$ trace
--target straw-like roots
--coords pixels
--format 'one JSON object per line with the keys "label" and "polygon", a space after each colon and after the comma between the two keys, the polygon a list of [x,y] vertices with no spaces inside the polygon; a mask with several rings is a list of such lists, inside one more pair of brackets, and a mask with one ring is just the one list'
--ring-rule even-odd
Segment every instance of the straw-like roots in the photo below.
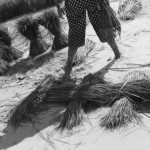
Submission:
{"label": "straw-like roots", "polygon": [[8,33],[8,29],[4,27],[1,26],[0,29],[0,75],[1,75],[8,70],[9,66],[9,63],[21,57],[22,57],[22,53],[11,46],[11,39]]}
{"label": "straw-like roots", "polygon": [[55,105],[55,107],[58,106],[64,106],[68,105],[71,101],[70,94],[74,88],[76,86],[74,85],[65,85],[67,84],[59,85],[55,84],[55,79],[52,77],[50,76],[45,79],[42,82],[34,91],[25,98],[24,98],[20,104],[13,109],[11,114],[10,115],[9,120],[9,124],[15,128],[16,128],[21,125],[21,124],[30,122],[30,123],[34,122],[37,115],[48,110]]}
{"label": "straw-like roots", "polygon": [[56,7],[52,7],[54,8],[51,8],[47,11],[43,13],[43,15],[38,18],[37,21],[37,22],[46,28],[54,35],[60,35],[61,33],[61,23],[57,12],[57,8]]}
{"label": "straw-like roots", "polygon": [[143,79],[148,80],[149,78],[149,76],[143,71],[138,71],[140,70],[136,71],[133,71],[126,74],[123,79],[125,82],[134,81],[139,80],[143,80],[141,79],[145,80]]}
{"label": "straw-like roots", "polygon": [[23,53],[23,52],[20,51],[12,46],[10,46],[10,48],[12,55],[14,59],[15,60],[16,60],[22,57]]}
{"label": "straw-like roots", "polygon": [[118,14],[120,19],[125,21],[126,20],[131,20],[135,18],[139,13],[142,9],[142,4],[141,0],[122,0],[119,5]]}
{"label": "straw-like roots", "polygon": [[3,22],[9,21],[7,20],[11,19],[31,13],[42,10],[43,9],[49,8],[55,6],[55,4],[54,0],[1,0],[0,5],[0,20],[1,24]]}
{"label": "straw-like roots", "polygon": [[72,101],[67,107],[65,112],[64,113],[62,117],[62,119],[59,124],[57,128],[58,130],[59,128],[61,132],[62,131],[65,129],[69,129],[68,130],[74,129],[72,128],[82,124],[83,118],[84,120],[83,114],[84,112],[82,107],[82,103],[77,101]]}
{"label": "straw-like roots", "polygon": [[10,46],[8,46],[0,42],[1,55],[1,59],[2,59],[9,63],[13,61],[14,59],[14,58],[11,51]]}
{"label": "straw-like roots", "polygon": [[42,82],[42,84],[18,105],[11,114],[11,118],[10,118],[9,122],[12,126],[16,127],[23,123],[32,122],[37,115],[38,114],[47,110],[51,108],[49,107],[54,104],[57,106],[66,106],[66,111],[62,115],[60,122],[57,127],[61,132],[66,129],[70,130],[79,125],[81,125],[84,117],[84,113],[86,113],[86,106],[88,106],[104,107],[113,106],[110,110],[101,120],[100,125],[105,128],[111,130],[122,127],[126,127],[130,123],[141,123],[141,117],[136,112],[143,112],[143,106],[146,105],[144,108],[148,108],[150,104],[150,81],[145,79],[142,80],[130,81],[131,82],[113,84],[107,83],[98,80],[93,81],[94,76],[89,75],[78,87],[74,84],[59,84],[59,82],[54,80],[55,79],[48,78]]}
{"label": "straw-like roots", "polygon": [[21,57],[22,57],[22,55],[23,53],[16,49],[12,46],[11,45],[11,37],[10,37],[8,32],[8,28],[1,26],[0,29],[0,38],[1,46],[3,50],[3,56],[2,56],[4,60],[10,62],[14,60],[16,60]]}
{"label": "straw-like roots", "polygon": [[9,64],[4,60],[0,58],[0,76],[8,70],[9,66]]}
{"label": "straw-like roots", "polygon": [[8,33],[8,28],[2,27],[1,25],[0,30],[0,41],[6,45],[9,46],[11,45],[11,39]]}
{"label": "straw-like roots", "polygon": [[137,114],[136,110],[135,112],[134,106],[127,98],[123,98],[115,102],[109,112],[103,117],[102,118],[100,121],[100,126],[106,128],[104,129],[112,130],[117,129],[122,127],[126,127],[131,123],[139,123],[137,124],[141,123],[141,118],[139,114]]}
{"label": "straw-like roots", "polygon": [[68,46],[68,38],[67,34],[64,33],[59,36],[55,36],[52,47],[53,52],[54,51],[58,51]]}
{"label": "straw-like roots", "polygon": [[49,46],[42,40],[41,35],[39,31],[39,26],[37,22],[37,21],[32,18],[27,17],[25,18],[24,18],[17,23],[18,29],[19,32],[24,36],[31,41],[30,46],[30,50],[29,54],[32,58],[33,57],[37,56],[43,53],[47,50]]}
{"label": "straw-like roots", "polygon": [[50,76],[49,76],[44,80],[43,80],[41,84],[31,93],[25,98],[14,108],[13,108],[9,118],[8,123],[15,128],[19,127],[21,124],[29,122],[33,122],[34,121],[34,117],[40,112],[42,111],[46,111],[48,108],[48,106],[43,107],[42,102],[44,101],[42,101],[45,96],[47,91],[51,86],[53,82],[54,79]]}

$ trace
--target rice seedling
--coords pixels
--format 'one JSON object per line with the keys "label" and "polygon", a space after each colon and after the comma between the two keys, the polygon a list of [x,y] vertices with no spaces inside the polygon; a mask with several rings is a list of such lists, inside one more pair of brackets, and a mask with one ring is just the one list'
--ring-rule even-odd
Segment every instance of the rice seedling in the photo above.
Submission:
{"label": "rice seedling", "polygon": [[10,50],[12,54],[14,60],[16,60],[22,57],[23,53],[23,52],[20,51],[11,45],[10,48]]}
{"label": "rice seedling", "polygon": [[[99,101],[101,105],[111,104],[115,101],[124,97],[130,98],[131,100],[135,102],[135,104],[146,101],[149,102],[150,96],[150,92],[149,94],[150,89],[149,80],[141,79],[143,80],[138,80],[125,83],[114,84],[102,84],[104,85],[98,84],[93,86],[89,88],[89,93],[91,96],[93,92],[94,93],[96,97],[101,96],[96,100],[101,100]],[[101,94],[98,93],[100,92]],[[90,92],[91,90],[91,94]]]}
{"label": "rice seedling", "polygon": [[27,6],[27,2],[26,4],[25,0],[20,0],[22,1],[18,0],[7,0],[3,2],[0,6],[0,14],[1,12],[0,21],[1,23],[5,22],[9,20],[14,19],[22,15],[29,13],[29,8]]}
{"label": "rice seedling", "polygon": [[0,15],[0,20],[1,24],[3,22],[9,21],[8,20],[16,18],[23,15],[31,13],[42,10],[43,9],[45,9],[49,7],[55,6],[54,0],[6,0],[2,2],[0,6],[0,11],[1,17]]}
{"label": "rice seedling", "polygon": [[90,85],[94,84],[97,79],[97,84],[98,82],[103,84],[103,80],[100,80],[100,78],[92,79],[95,77],[90,74],[87,76],[86,76],[80,85],[74,89],[74,91],[71,97],[71,101],[68,106],[67,106],[65,111],[62,116],[62,120],[61,118],[60,122],[57,127],[58,130],[63,131],[66,129],[68,130],[72,130],[73,128],[77,126],[82,125],[82,123],[85,119],[84,114],[86,112],[87,108],[90,104],[92,107],[95,103],[97,108],[98,105],[93,101],[92,104],[91,104],[86,101],[85,94],[83,97],[79,97],[81,96],[81,93],[79,93],[84,91],[82,90]]}
{"label": "rice seedling", "polygon": [[12,5],[14,4],[9,1],[3,1],[0,6],[0,12],[1,16],[0,17],[0,21],[1,23],[6,21],[8,19],[13,17],[12,12]]}
{"label": "rice seedling", "polygon": [[0,41],[4,43],[5,45],[10,46],[11,44],[11,39],[9,35],[8,30],[6,27],[1,26],[0,29]]}
{"label": "rice seedling", "polygon": [[57,127],[57,129],[61,131],[61,132],[65,130],[65,129],[70,130],[74,129],[72,128],[80,125],[81,125],[84,119],[84,111],[82,107],[82,103],[81,103],[77,101],[74,101],[70,102],[68,106],[66,108],[65,112],[63,113],[62,120],[60,120],[60,122]]}
{"label": "rice seedling", "polygon": [[145,75],[147,74],[143,71],[142,71],[136,70],[138,71],[133,71],[128,73],[123,77],[123,81],[127,82],[132,81],[138,80],[147,79],[148,80],[149,79],[148,75]]}
{"label": "rice seedling", "polygon": [[1,55],[1,59],[2,59],[9,63],[13,61],[14,59],[9,46],[5,45],[4,43],[0,42]]}
{"label": "rice seedling", "polygon": [[52,48],[53,51],[57,51],[64,48],[68,46],[68,38],[67,34],[63,31],[62,23],[60,21],[59,16],[58,16],[56,7],[52,7],[54,8],[50,8],[48,11],[44,12],[44,14],[37,19],[37,22],[43,26],[47,29],[48,29],[48,31],[54,35],[54,38]]}
{"label": "rice seedling", "polygon": [[[94,105],[98,107],[113,107],[110,112],[104,119],[103,117],[103,121],[102,125],[105,126],[108,122],[106,121],[110,121],[107,127],[107,128],[111,128],[114,129],[118,127],[125,126],[130,122],[131,122],[135,119],[140,121],[139,117],[135,111],[140,111],[144,108],[141,107],[145,104],[150,106],[150,89],[149,80],[139,80],[135,81],[129,82],[125,84],[124,83],[116,84],[98,84],[94,85],[88,84],[83,85],[74,93],[75,97],[73,96],[72,95],[73,102],[71,102],[64,113],[63,117],[60,123],[59,128],[60,130],[64,130],[64,128],[70,129],[74,127],[82,122],[81,116],[83,116],[83,112],[85,112],[84,106],[88,104]],[[114,119],[109,115],[111,114],[114,118],[115,114],[118,118]],[[127,119],[126,116],[128,112],[130,116]],[[77,121],[77,123],[73,121],[74,117]],[[118,102],[119,103],[114,104],[117,100]],[[123,99],[123,98],[127,98],[128,99]],[[132,105],[134,102],[134,106]],[[120,120],[118,119],[120,116]],[[112,118],[111,122],[110,118]],[[117,115],[118,112],[118,117]]]}
{"label": "rice seedling", "polygon": [[43,80],[41,84],[30,94],[24,99],[22,101],[19,105],[14,108],[13,109],[11,114],[10,115],[8,123],[15,128],[16,128],[22,124],[24,123],[37,121],[35,120],[36,117],[39,113],[44,112],[48,110],[55,105],[58,106],[64,106],[70,102],[71,93],[74,88],[75,85],[69,85],[69,86],[65,84],[61,85],[57,85],[55,84],[55,80],[53,77],[49,76],[47,78]]}
{"label": "rice seedling", "polygon": [[11,53],[9,46],[11,45],[11,39],[8,34],[8,30],[6,28],[2,27],[0,27],[0,43],[1,55],[1,59],[5,60],[5,61],[9,62],[13,61],[13,55],[12,57]]}
{"label": "rice seedling", "polygon": [[128,20],[133,20],[136,16],[137,18],[137,16],[142,9],[142,4],[141,0],[122,0],[119,5],[118,11],[118,15],[120,19],[125,21]]}
{"label": "rice seedling", "polygon": [[88,39],[86,39],[85,45],[78,49],[77,53],[74,58],[73,65],[73,66],[77,66],[83,63],[90,52],[95,48],[96,44],[96,43]]}
{"label": "rice seedling", "polygon": [[0,37],[1,49],[3,49],[2,55],[1,58],[6,61],[10,63],[12,61],[16,60],[21,57],[22,57],[22,55],[23,53],[18,50],[11,45],[12,44],[11,41],[11,37],[9,36],[8,29],[5,27],[0,27]]}
{"label": "rice seedling", "polygon": [[[4,60],[0,58],[0,76],[4,74],[2,73],[4,73],[8,70],[9,66],[8,62],[7,62]],[[1,52],[0,51],[0,53],[1,53]]]}
{"label": "rice seedling", "polygon": [[18,21],[17,26],[19,32],[25,37],[29,40],[30,40],[30,47],[29,54],[32,58],[33,57],[37,56],[43,53],[48,49],[48,45],[41,39],[41,35],[39,31],[39,26],[38,24],[33,18],[29,17],[23,17],[25,18],[20,18],[22,19]]}
{"label": "rice seedling", "polygon": [[[57,124],[57,128],[61,131],[65,129],[71,130],[72,128],[82,124],[82,122],[84,119],[84,113],[86,113],[86,106],[92,105],[98,107],[105,107],[112,106],[112,108],[108,115],[100,121],[102,122],[101,126],[105,127],[108,129],[113,129],[126,126],[126,125],[134,120],[140,122],[140,118],[135,111],[139,112],[144,109],[141,107],[144,105],[150,106],[150,81],[145,79],[123,83],[114,84],[106,83],[107,82],[99,83],[94,82],[91,80],[85,79],[79,86],[72,84],[59,84],[51,77],[46,78],[39,86],[14,109],[12,114],[9,120],[9,122],[12,126],[17,127],[22,123],[31,122],[35,121],[36,116],[41,112],[43,112],[49,109],[55,105],[58,106],[66,106],[66,109],[62,116],[61,121]],[[115,116],[117,118],[111,118]]]}
{"label": "rice seedling", "polygon": [[126,98],[122,98],[122,99],[116,101],[111,108],[108,113],[103,116],[100,120],[100,126],[103,127],[108,130],[112,130],[124,127],[126,127],[131,123],[137,123],[137,124],[141,123],[141,117],[136,111],[134,107],[134,105],[131,101]]}
{"label": "rice seedling", "polygon": [[31,13],[32,12],[39,11],[39,10],[54,6],[55,5],[54,0],[25,0],[25,2],[26,2],[28,7]]}

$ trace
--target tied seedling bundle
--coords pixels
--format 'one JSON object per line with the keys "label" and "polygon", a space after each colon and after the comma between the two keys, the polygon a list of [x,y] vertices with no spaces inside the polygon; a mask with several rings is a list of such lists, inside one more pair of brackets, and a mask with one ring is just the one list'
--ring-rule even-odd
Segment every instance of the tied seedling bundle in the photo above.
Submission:
{"label": "tied seedling bundle", "polygon": [[48,76],[47,78],[43,80],[39,86],[31,93],[25,98],[14,108],[13,108],[11,113],[9,117],[8,123],[15,128],[19,127],[21,124],[30,122],[31,123],[36,122],[36,118],[40,113],[45,112],[50,109],[54,107],[63,106],[63,107],[67,105],[71,100],[71,94],[75,86],[76,85],[66,85],[68,84],[59,85],[55,84],[55,80],[52,76]]}
{"label": "tied seedling bundle", "polygon": [[74,58],[73,62],[73,66],[77,66],[85,62],[85,60],[88,56],[91,51],[96,47],[96,43],[91,40],[87,39],[86,38],[85,45],[79,48]]}
{"label": "tied seedling bundle", "polygon": [[[138,123],[142,121],[141,120],[140,116],[136,113],[143,111],[144,107],[150,107],[150,81],[145,79],[141,80],[131,81],[130,82],[115,84],[99,84],[91,85],[89,84],[81,86],[74,94],[72,98],[74,103],[78,104],[78,106],[70,104],[67,108],[69,108],[64,112],[64,116],[59,124],[58,129],[62,130],[67,129],[71,129],[77,125],[81,124],[83,120],[81,119],[83,115],[84,109],[85,108],[80,106],[81,103],[84,107],[87,104],[89,104],[93,105],[100,107],[112,107],[109,112],[109,113],[104,116],[104,117],[100,119],[100,124],[101,126],[106,128],[107,129],[115,129],[119,127],[124,127],[128,125],[129,123],[134,122],[134,121]],[[72,115],[69,114],[74,114],[70,117]],[[75,122],[78,121],[78,123]]]}
{"label": "tied seedling bundle", "polygon": [[139,14],[142,9],[142,1],[140,0],[122,0],[119,5],[118,11],[118,15],[120,19],[121,20],[125,21],[128,20],[132,20]]}
{"label": "tied seedling bundle", "polygon": [[33,13],[41,10],[44,9],[55,6],[55,4],[54,0],[3,0],[0,4],[0,22],[2,23],[7,21],[11,19],[14,19],[20,16],[22,16],[26,14]]}
{"label": "tied seedling bundle", "polygon": [[39,31],[39,25],[33,18],[29,17],[24,17],[19,20],[17,24],[18,30],[21,34],[29,40],[30,40],[30,47],[29,54],[31,58],[32,56],[32,58],[39,55],[43,53],[47,50],[49,46],[42,40],[41,35]]}
{"label": "tied seedling bundle", "polygon": [[4,27],[0,27],[0,53],[1,53],[0,57],[1,61],[0,68],[0,74],[3,74],[8,68],[8,63],[9,63],[20,58],[21,58],[23,53],[18,50],[11,45],[12,44],[11,41],[11,37],[9,36],[8,29]]}
{"label": "tied seedling bundle", "polygon": [[52,8],[51,7],[48,11],[44,12],[44,14],[37,19],[38,23],[45,27],[45,28],[49,30],[48,31],[54,35],[54,38],[52,48],[53,51],[57,51],[62,49],[68,46],[68,37],[66,33],[64,32],[63,28],[63,24],[61,22],[57,12],[57,8],[55,7]]}
{"label": "tied seedling bundle", "polygon": [[112,130],[117,129],[124,127],[126,127],[131,123],[139,124],[142,123],[141,118],[141,117],[136,111],[134,103],[132,103],[129,99],[125,98],[122,98],[116,101],[115,102],[110,109],[100,120],[100,126],[108,130]]}
{"label": "tied seedling bundle", "polygon": [[82,123],[85,118],[84,114],[87,113],[87,105],[95,108],[106,107],[110,107],[110,110],[104,116],[100,118],[100,126],[106,129],[113,130],[118,128],[125,127],[130,123],[141,123],[141,117],[138,113],[144,113],[145,108],[150,108],[150,83],[149,79],[141,79],[132,81],[128,81],[121,83],[116,84],[104,82],[98,82],[100,83],[85,80],[78,86],[74,84],[56,84],[54,78],[53,80],[51,77],[46,79],[39,85],[35,91],[34,91],[27,97],[14,109],[10,119],[9,123],[15,127],[17,127],[22,123],[33,122],[38,114],[47,110],[54,106],[65,106],[66,108],[62,115],[57,125],[57,129],[61,131],[66,129],[70,130],[77,126],[82,124]]}

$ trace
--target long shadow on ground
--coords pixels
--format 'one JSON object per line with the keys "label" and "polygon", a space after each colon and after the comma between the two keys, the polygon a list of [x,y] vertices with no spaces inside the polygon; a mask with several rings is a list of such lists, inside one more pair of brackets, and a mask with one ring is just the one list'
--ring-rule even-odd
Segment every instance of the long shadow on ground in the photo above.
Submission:
{"label": "long shadow on ground", "polygon": [[11,75],[18,73],[24,74],[25,73],[31,70],[34,70],[39,68],[45,63],[50,62],[50,60],[54,58],[54,55],[52,53],[48,52],[49,53],[46,53],[37,57],[38,58],[32,59],[30,58],[24,59],[17,63],[9,69],[9,71],[5,74],[4,75],[4,76]]}
{"label": "long shadow on ground", "polygon": [[[59,122],[59,115],[62,110],[67,106],[70,101],[70,97],[73,90],[78,85],[72,84],[71,83],[69,87],[67,84],[62,84],[57,81],[56,83],[55,79],[51,76],[48,76],[47,78],[43,80],[41,84],[37,87],[37,89],[24,99],[21,102],[17,107],[12,110],[8,123],[7,127],[4,130],[5,135],[1,137],[2,141],[1,139],[0,149],[6,149],[15,145],[18,144],[25,139],[33,136],[37,134],[38,137],[39,133],[40,135],[42,130],[48,127],[54,126]],[[86,76],[81,84],[87,80],[91,80],[95,77],[99,77],[97,76],[103,77],[104,75],[114,63],[115,59],[108,63],[110,64],[105,66],[97,72]],[[63,101],[65,98],[65,102]],[[51,145],[52,147],[55,145]],[[54,127],[53,128],[52,130],[54,130]],[[27,146],[26,149],[28,149]],[[27,67],[26,70],[28,69]]]}
{"label": "long shadow on ground", "polygon": [[[39,56],[34,58],[35,59],[26,59],[22,60],[10,68],[9,70],[4,76],[17,74],[18,73],[25,74],[26,72],[40,68],[43,64],[47,63],[51,63],[49,62],[53,60],[51,59],[55,59],[55,58],[62,62],[63,62],[65,58],[66,61],[67,52],[65,48],[63,50],[59,50],[58,53],[56,51],[56,55],[52,54],[51,52],[47,52]],[[88,39],[86,39],[86,41],[85,45],[81,47],[78,51],[74,61],[75,65],[78,65],[83,63],[85,59],[91,51],[95,48],[96,44],[96,43]]]}

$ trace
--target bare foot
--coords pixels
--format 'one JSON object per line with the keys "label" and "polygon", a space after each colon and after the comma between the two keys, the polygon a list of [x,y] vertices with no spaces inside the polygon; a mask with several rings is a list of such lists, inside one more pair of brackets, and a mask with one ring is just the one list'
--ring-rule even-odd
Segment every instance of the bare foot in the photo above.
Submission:
{"label": "bare foot", "polygon": [[116,54],[115,55],[116,60],[120,58],[121,56],[120,52]]}
{"label": "bare foot", "polygon": [[72,80],[70,76],[64,75],[63,75],[61,79],[61,80],[64,84],[65,83],[69,84],[67,83],[71,84],[75,84],[75,81],[73,79]]}

